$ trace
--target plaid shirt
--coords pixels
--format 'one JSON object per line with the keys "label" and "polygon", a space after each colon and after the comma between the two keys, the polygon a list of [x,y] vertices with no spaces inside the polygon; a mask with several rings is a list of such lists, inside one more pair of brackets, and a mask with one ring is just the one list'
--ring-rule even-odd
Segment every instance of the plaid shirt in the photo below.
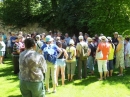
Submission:
{"label": "plaid shirt", "polygon": [[19,70],[20,68],[19,76],[20,80],[22,80],[34,82],[38,82],[43,81],[44,78],[43,73],[45,73],[46,69],[46,62],[43,56],[43,55],[38,54],[36,51],[32,50],[27,50],[23,51],[20,55],[19,60]]}

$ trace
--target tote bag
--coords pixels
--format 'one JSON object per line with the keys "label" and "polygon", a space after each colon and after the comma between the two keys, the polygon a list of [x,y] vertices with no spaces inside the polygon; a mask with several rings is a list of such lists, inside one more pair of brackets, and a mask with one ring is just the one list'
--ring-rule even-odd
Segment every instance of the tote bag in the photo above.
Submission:
{"label": "tote bag", "polygon": [[102,51],[100,51],[96,53],[96,59],[102,59],[103,57]]}

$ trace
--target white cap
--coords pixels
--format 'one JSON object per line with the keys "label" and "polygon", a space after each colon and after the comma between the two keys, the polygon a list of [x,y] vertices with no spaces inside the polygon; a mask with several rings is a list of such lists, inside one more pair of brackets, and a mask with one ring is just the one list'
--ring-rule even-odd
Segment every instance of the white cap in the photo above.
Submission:
{"label": "white cap", "polygon": [[118,35],[118,32],[115,32],[113,33]]}
{"label": "white cap", "polygon": [[74,44],[74,43],[73,39],[70,39],[69,44],[75,45]]}
{"label": "white cap", "polygon": [[40,39],[41,38],[40,35],[36,35],[36,38]]}
{"label": "white cap", "polygon": [[81,34],[79,37],[79,40],[84,38],[83,37]]}

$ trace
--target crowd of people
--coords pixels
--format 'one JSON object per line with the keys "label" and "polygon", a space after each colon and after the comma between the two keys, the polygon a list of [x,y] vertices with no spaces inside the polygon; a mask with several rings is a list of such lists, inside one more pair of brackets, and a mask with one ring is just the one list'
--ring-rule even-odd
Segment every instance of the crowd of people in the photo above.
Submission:
{"label": "crowd of people", "polygon": [[[100,36],[96,35],[93,37],[91,37],[86,33],[79,32],[79,36],[74,35],[71,37],[67,32],[64,36],[61,32],[55,33],[49,32],[48,34],[44,33],[39,34],[35,33],[31,34],[23,34],[21,30],[20,32],[16,34],[13,32],[9,33],[7,36],[3,33],[1,33],[0,40],[0,64],[3,64],[3,58],[8,54],[12,54],[14,70],[14,74],[19,74],[20,82],[20,89],[23,96],[24,97],[31,97],[26,95],[33,95],[36,97],[39,95],[38,97],[43,97],[45,94],[45,90],[43,84],[44,74],[45,76],[45,80],[46,92],[50,92],[49,87],[49,83],[50,75],[51,75],[53,87],[53,93],[57,92],[56,91],[56,87],[58,86],[58,82],[59,76],[61,76],[62,84],[63,85],[65,85],[65,73],[67,70],[67,80],[69,81],[73,81],[74,79],[75,71],[77,68],[77,75],[78,79],[82,79],[87,77],[89,73],[89,75],[94,75],[95,71],[94,67],[96,62],[98,66],[99,77],[100,76],[98,80],[104,80],[108,77],[112,76],[114,68],[119,68],[119,74],[116,76],[123,76],[123,70],[128,67],[130,67],[130,42],[129,37],[124,37],[116,32],[113,33],[113,37],[105,36],[103,34],[99,35]],[[34,92],[36,88],[37,92]]]}

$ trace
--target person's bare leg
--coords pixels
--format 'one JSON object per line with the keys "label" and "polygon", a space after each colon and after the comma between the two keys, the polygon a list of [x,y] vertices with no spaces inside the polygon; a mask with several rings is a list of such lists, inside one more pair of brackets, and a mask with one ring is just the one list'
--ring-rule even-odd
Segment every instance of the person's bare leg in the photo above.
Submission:
{"label": "person's bare leg", "polygon": [[100,77],[101,78],[98,80],[103,80],[102,74],[104,73],[100,72],[99,71]]}
{"label": "person's bare leg", "polygon": [[112,76],[113,72],[113,70],[110,70],[110,76]]}
{"label": "person's bare leg", "polygon": [[65,66],[61,67],[61,73],[62,85],[64,85],[65,77],[65,67],[63,67]]}
{"label": "person's bare leg", "polygon": [[104,71],[104,79],[106,79],[107,71]]}
{"label": "person's bare leg", "polygon": [[3,65],[3,62],[4,56],[1,56],[1,61]]}
{"label": "person's bare leg", "polygon": [[75,75],[71,74],[71,80],[70,78],[71,82],[73,80],[73,76]]}
{"label": "person's bare leg", "polygon": [[120,67],[120,74],[124,75],[123,74],[123,69],[124,68]]}
{"label": "person's bare leg", "polygon": [[108,70],[107,72],[107,77],[111,76],[110,75],[110,72]]}

